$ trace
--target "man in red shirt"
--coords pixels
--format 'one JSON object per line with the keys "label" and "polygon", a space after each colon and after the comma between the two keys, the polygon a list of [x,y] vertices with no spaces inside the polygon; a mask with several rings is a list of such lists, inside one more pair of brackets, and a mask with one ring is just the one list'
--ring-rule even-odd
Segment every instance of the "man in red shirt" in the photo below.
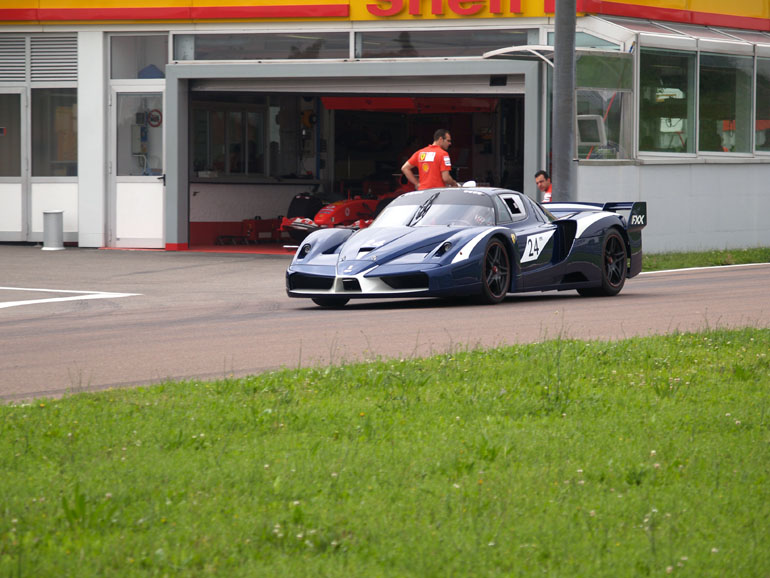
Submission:
{"label": "man in red shirt", "polygon": [[549,203],[552,199],[552,185],[550,175],[544,170],[539,170],[535,175],[535,182],[538,188],[543,194],[542,203]]}
{"label": "man in red shirt", "polygon": [[[459,184],[450,176],[451,161],[447,151],[452,143],[451,135],[447,129],[438,129],[434,134],[434,143],[415,152],[403,165],[401,169],[406,178],[419,190],[443,187],[455,187]],[[419,181],[413,171],[414,167],[418,167]]]}

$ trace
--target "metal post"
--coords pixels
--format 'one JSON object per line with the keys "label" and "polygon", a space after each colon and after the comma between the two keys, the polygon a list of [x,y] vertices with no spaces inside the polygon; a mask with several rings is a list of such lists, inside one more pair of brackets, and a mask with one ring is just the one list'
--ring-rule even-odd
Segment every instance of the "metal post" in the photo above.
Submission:
{"label": "metal post", "polygon": [[44,211],[44,245],[41,250],[64,250],[63,239],[63,210],[55,210],[53,211]]}
{"label": "metal post", "polygon": [[553,201],[576,201],[576,187],[574,155],[575,129],[575,61],[576,0],[555,0],[554,65],[552,138],[552,151],[553,155],[552,170]]}

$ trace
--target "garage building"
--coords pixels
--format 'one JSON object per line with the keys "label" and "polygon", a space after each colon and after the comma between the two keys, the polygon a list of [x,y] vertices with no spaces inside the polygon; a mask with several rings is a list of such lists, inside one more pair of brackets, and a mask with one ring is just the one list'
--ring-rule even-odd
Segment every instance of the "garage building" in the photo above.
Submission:
{"label": "garage building", "polygon": [[[82,246],[188,249],[243,235],[244,221],[258,222],[264,234],[281,242],[274,225],[300,192],[327,200],[383,194],[399,187],[399,167],[411,152],[429,143],[436,128],[449,128],[453,136],[452,160],[457,179],[515,188],[537,199],[533,173],[551,165],[550,146],[554,2],[518,0],[272,0],[248,5],[236,0],[114,1],[7,0],[0,9],[0,242],[41,242],[45,211],[64,210],[64,241]],[[577,165],[577,201],[648,201],[649,220],[644,241],[649,252],[770,246],[770,228],[763,217],[770,209],[770,5],[760,0],[737,0],[717,14],[708,0],[693,0],[675,9],[670,2],[578,1],[574,161]]]}

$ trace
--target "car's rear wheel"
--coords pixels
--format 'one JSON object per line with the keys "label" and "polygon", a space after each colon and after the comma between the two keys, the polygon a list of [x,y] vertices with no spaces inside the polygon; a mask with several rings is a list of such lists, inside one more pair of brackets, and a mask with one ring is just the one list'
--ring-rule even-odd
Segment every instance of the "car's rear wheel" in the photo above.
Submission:
{"label": "car's rear wheel", "polygon": [[502,241],[493,237],[487,244],[484,255],[481,274],[482,288],[480,299],[481,303],[492,304],[500,303],[505,298],[510,285],[511,267],[507,249]]}
{"label": "car's rear wheel", "polygon": [[342,307],[347,304],[350,298],[338,297],[319,297],[311,299],[317,305],[328,308],[338,308]]}
{"label": "car's rear wheel", "polygon": [[601,285],[596,287],[577,290],[582,296],[613,296],[618,294],[623,287],[626,280],[628,261],[625,241],[617,230],[611,229],[606,233],[603,241],[602,262],[602,272]]}

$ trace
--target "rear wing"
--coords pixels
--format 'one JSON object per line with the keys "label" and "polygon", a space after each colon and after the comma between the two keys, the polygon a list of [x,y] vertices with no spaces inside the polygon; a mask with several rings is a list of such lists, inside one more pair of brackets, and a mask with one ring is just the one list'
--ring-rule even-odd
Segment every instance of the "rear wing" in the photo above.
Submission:
{"label": "rear wing", "polygon": [[628,211],[628,215],[626,215],[626,227],[627,231],[640,231],[647,225],[647,211],[646,202],[614,202],[606,203],[602,206],[602,210],[613,212]]}
{"label": "rear wing", "polygon": [[603,203],[581,202],[561,202],[549,203],[542,205],[545,209],[556,217],[561,218],[581,212],[594,211],[606,211],[610,212],[621,213],[625,221],[624,225],[627,231],[639,231],[647,225],[647,213],[646,202],[642,201],[630,201],[628,202],[611,202]]}
{"label": "rear wing", "polygon": [[582,203],[548,203],[544,207],[557,218],[564,218],[577,213],[589,211],[605,211],[619,213],[623,221],[623,225],[627,233],[629,254],[629,264],[627,274],[629,278],[637,275],[642,270],[642,230],[647,224],[647,206],[645,201],[637,201],[635,202]]}

